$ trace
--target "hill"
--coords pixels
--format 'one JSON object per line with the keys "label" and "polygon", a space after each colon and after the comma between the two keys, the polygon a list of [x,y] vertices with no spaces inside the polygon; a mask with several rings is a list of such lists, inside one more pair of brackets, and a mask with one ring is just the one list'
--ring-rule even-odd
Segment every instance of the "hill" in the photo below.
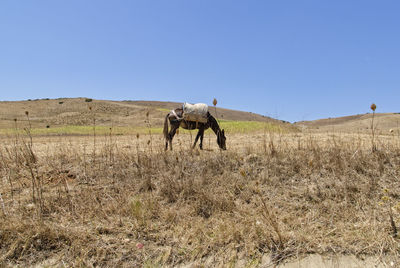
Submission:
{"label": "hill", "polygon": [[[332,132],[363,133],[367,133],[371,131],[372,116],[371,113],[355,115],[333,118],[322,119],[310,121],[300,121],[293,124],[303,130],[309,130],[319,132]],[[392,130],[396,133],[400,130],[400,113],[375,113],[374,124],[378,132],[383,134],[388,133]]]}
{"label": "hill", "polygon": [[[133,128],[138,127],[146,127],[147,114],[152,127],[162,127],[166,115],[171,109],[180,107],[183,103],[173,102],[149,101],[121,101],[99,100],[84,98],[61,98],[57,99],[46,99],[19,101],[4,101],[0,102],[0,128],[5,129],[15,128],[15,119],[17,119],[17,124],[26,125],[28,120],[26,113],[29,112],[29,118],[32,128],[49,128],[65,126],[92,126],[94,118],[97,126],[129,127]],[[261,115],[252,113],[221,108],[217,108],[217,114],[219,119],[223,121],[228,120],[232,121],[261,122],[269,123],[277,126],[292,127],[290,123],[274,119]],[[215,117],[215,109],[210,106],[210,111]]]}

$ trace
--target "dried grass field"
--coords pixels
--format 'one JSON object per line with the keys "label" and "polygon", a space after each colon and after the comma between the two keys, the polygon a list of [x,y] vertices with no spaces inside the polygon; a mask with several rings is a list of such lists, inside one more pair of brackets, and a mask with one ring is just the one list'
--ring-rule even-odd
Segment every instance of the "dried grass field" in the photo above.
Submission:
{"label": "dried grass field", "polygon": [[396,135],[375,136],[376,150],[372,150],[371,136],[362,134],[296,133],[257,132],[226,135],[228,151],[219,151],[215,141],[215,135],[208,133],[204,141],[205,151],[189,149],[195,134],[179,134],[174,141],[174,151],[163,151],[164,140],[160,134],[140,135],[55,136],[47,137],[16,135],[0,138],[0,266],[115,267],[203,267],[271,267],[312,254],[327,256],[354,256],[359,259],[372,259],[374,264],[400,266],[400,242],[398,232],[400,224],[400,137]]}

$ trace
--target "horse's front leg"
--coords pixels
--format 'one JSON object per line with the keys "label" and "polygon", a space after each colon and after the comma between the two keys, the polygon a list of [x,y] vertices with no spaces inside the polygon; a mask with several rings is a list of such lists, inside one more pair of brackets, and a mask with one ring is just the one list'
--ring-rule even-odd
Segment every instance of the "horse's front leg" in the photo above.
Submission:
{"label": "horse's front leg", "polygon": [[200,128],[196,136],[194,143],[192,147],[194,149],[199,138],[201,134],[200,132],[201,132]]}
{"label": "horse's front leg", "polygon": [[203,143],[204,133],[204,129],[202,129],[200,137],[200,145],[199,145],[201,150],[203,150]]}

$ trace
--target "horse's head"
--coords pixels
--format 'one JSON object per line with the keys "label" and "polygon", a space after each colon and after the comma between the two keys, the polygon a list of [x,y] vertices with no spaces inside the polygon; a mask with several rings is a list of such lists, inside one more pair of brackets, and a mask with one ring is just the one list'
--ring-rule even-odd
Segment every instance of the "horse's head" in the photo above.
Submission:
{"label": "horse's head", "polygon": [[222,150],[226,150],[226,138],[224,132],[224,130],[220,131],[218,131],[217,138],[217,143]]}

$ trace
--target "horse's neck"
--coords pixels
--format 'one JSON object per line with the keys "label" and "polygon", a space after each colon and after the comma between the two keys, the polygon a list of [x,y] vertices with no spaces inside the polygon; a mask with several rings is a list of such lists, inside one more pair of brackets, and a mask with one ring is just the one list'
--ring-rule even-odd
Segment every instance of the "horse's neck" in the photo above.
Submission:
{"label": "horse's neck", "polygon": [[216,120],[213,116],[210,115],[209,118],[210,122],[210,126],[212,130],[213,130],[216,135],[219,135],[217,134],[221,131],[219,126]]}
{"label": "horse's neck", "polygon": [[184,116],[183,115],[183,109],[181,108],[177,108],[174,110],[176,114],[180,117]]}

